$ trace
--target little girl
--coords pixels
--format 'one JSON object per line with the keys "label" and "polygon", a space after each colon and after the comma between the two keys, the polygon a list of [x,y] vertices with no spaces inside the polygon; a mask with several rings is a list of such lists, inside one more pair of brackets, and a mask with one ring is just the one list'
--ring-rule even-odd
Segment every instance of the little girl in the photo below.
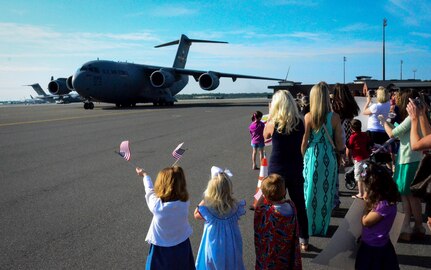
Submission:
{"label": "little girl", "polygon": [[238,202],[232,197],[232,184],[230,178],[231,174],[228,170],[223,171],[219,168],[213,166],[211,170],[212,178],[209,180],[207,188],[204,193],[204,197],[194,212],[195,219],[205,220],[204,229],[196,261],[196,269],[231,269],[240,270],[245,269],[242,257],[242,239],[238,223],[239,217],[245,214],[245,199]]}
{"label": "little girl", "polygon": [[261,120],[263,115],[261,111],[257,111],[252,115],[252,119],[251,117],[252,122],[249,127],[249,131],[251,136],[252,158],[252,169],[254,170],[258,169],[257,165],[256,164],[256,159],[257,149],[259,152],[260,160],[262,160],[264,149],[265,144],[264,141],[263,133],[265,126],[263,122]]}
{"label": "little girl", "polygon": [[365,187],[364,201],[366,201],[366,205],[362,219],[362,223],[363,227],[360,246],[357,255],[355,265],[355,269],[392,269],[399,269],[398,259],[393,246],[389,237],[389,233],[393,224],[397,211],[398,190],[396,185],[388,171],[382,167],[373,162],[369,161],[361,164],[362,170],[361,174]]}
{"label": "little girl", "polygon": [[146,263],[146,269],[164,269],[168,270],[175,269],[195,269],[193,255],[189,238],[192,233],[192,229],[188,221],[188,211],[190,203],[188,200],[188,193],[186,187],[186,182],[184,173],[181,167],[176,166],[165,168],[159,172],[155,182],[154,189],[150,176],[141,168],[137,167],[136,171],[139,176],[143,176],[143,181],[145,188],[145,198],[149,209],[152,213],[153,217],[145,240],[150,244],[150,248]]}

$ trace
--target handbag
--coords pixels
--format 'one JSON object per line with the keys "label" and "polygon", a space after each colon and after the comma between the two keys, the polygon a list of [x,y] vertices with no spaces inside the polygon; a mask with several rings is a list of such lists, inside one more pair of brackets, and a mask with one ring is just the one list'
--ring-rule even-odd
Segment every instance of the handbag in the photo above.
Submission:
{"label": "handbag", "polygon": [[431,199],[431,154],[426,154],[422,159],[417,170],[413,181],[411,184],[410,189],[414,197],[427,198]]}

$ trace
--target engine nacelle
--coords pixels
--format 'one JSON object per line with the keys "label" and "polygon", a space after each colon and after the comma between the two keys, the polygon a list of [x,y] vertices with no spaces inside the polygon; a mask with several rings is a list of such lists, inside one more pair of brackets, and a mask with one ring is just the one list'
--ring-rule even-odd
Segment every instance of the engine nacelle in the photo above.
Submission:
{"label": "engine nacelle", "polygon": [[66,81],[66,85],[69,90],[73,91],[74,89],[72,82],[73,76],[69,76]]}
{"label": "engine nacelle", "polygon": [[199,85],[203,90],[207,90],[210,91],[216,89],[219,85],[219,79],[217,75],[212,72],[208,72],[203,74],[199,77]]}
{"label": "engine nacelle", "polygon": [[51,94],[56,95],[63,95],[68,94],[72,91],[67,87],[66,80],[66,78],[59,78],[55,80],[52,80],[48,85],[48,89]]}
{"label": "engine nacelle", "polygon": [[175,81],[175,77],[173,73],[170,71],[163,69],[159,69],[161,70],[154,71],[150,76],[150,80],[153,87],[168,87],[172,85]]}

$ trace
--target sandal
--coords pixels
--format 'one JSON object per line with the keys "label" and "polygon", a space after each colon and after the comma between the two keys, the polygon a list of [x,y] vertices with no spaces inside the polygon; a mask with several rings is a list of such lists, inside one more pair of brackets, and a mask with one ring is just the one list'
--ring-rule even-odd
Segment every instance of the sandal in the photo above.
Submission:
{"label": "sandal", "polygon": [[301,252],[308,252],[309,250],[309,245],[306,243],[300,243],[300,248]]}

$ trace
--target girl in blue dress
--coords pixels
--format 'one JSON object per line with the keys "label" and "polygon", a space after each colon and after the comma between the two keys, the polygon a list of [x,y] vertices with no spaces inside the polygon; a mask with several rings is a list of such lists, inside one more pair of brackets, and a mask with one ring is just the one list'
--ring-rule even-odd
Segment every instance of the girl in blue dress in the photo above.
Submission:
{"label": "girl in blue dress", "polygon": [[238,223],[239,217],[245,214],[245,200],[237,201],[232,196],[232,184],[230,178],[233,175],[228,171],[223,171],[219,168],[213,166],[211,170],[212,177],[204,193],[204,198],[197,207],[194,213],[194,217],[199,220],[205,220],[204,229],[196,261],[196,269],[233,269],[240,270],[245,269],[242,257],[242,239]]}

